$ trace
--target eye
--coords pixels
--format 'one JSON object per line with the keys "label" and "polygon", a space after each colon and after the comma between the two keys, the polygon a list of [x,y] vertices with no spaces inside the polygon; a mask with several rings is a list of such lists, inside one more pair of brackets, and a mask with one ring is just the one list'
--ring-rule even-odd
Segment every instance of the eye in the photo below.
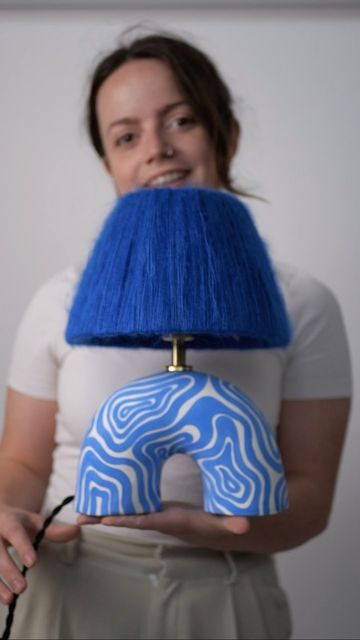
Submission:
{"label": "eye", "polygon": [[192,126],[196,122],[194,117],[190,116],[178,116],[172,119],[171,119],[169,123],[168,122],[168,127],[172,129],[183,128],[190,126]]}
{"label": "eye", "polygon": [[183,116],[176,119],[176,122],[178,126],[183,126],[187,124],[191,123],[194,121],[191,117],[187,116]]}
{"label": "eye", "polygon": [[131,132],[127,132],[116,138],[114,142],[116,147],[117,146],[124,146],[128,145],[132,142],[134,141],[135,135],[135,134]]}

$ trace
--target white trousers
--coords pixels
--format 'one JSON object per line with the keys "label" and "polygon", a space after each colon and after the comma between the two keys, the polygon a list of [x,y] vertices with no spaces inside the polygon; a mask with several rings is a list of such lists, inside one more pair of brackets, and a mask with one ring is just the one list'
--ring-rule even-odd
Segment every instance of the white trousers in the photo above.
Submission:
{"label": "white trousers", "polygon": [[[128,640],[199,639],[219,640],[288,639],[291,633],[291,621],[286,597],[279,583],[271,557],[252,554],[233,554],[189,547],[145,544],[128,542],[111,535],[105,535],[86,527],[80,539],[61,545],[42,542],[37,565],[27,573],[28,588],[18,599],[11,635],[12,640],[37,640],[124,639]],[[5,625],[7,607],[1,605],[0,620],[2,633]]]}

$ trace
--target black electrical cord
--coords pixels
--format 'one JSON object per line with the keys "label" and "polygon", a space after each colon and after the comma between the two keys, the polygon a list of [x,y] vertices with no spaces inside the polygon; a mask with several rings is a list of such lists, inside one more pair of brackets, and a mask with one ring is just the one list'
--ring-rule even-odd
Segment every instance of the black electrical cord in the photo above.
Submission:
{"label": "black electrical cord", "polygon": [[[74,498],[74,496],[69,496],[65,498],[61,504],[57,506],[45,520],[42,528],[37,534],[34,540],[33,545],[36,552],[45,534],[46,530],[51,523],[55,516],[61,511],[63,507],[70,503]],[[8,610],[8,614],[6,620],[6,625],[2,636],[2,640],[8,640],[10,637],[11,628],[13,623],[14,617],[14,613],[19,595],[15,593],[13,599],[9,606]],[[24,578],[28,570],[28,567],[24,565],[21,572]]]}

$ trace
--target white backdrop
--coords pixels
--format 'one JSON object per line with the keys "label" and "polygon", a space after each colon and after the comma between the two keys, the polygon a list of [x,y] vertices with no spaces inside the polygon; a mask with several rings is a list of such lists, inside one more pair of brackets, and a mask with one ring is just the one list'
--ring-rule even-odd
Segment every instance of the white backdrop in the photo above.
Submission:
{"label": "white backdrop", "polygon": [[291,598],[295,622],[295,638],[360,638],[360,623],[358,598],[360,583],[359,524],[359,407],[357,386],[360,344],[357,331],[360,324],[359,267],[359,198],[360,135],[359,131],[360,97],[358,61],[360,57],[360,11],[214,10],[166,9],[149,11],[0,11],[0,177],[0,284],[2,305],[0,343],[0,379],[3,399],[12,341],[19,318],[36,287],[56,271],[85,256],[103,218],[113,204],[113,189],[87,142],[83,124],[83,104],[86,91],[86,78],[98,56],[113,47],[122,28],[146,18],[155,27],[167,27],[190,38],[214,57],[236,96],[239,116],[243,126],[243,138],[235,172],[244,186],[267,198],[269,203],[250,204],[274,257],[293,262],[313,273],[333,288],[342,306],[351,344],[355,383],[355,399],[330,528],[320,537],[295,551],[277,555],[281,576]]}

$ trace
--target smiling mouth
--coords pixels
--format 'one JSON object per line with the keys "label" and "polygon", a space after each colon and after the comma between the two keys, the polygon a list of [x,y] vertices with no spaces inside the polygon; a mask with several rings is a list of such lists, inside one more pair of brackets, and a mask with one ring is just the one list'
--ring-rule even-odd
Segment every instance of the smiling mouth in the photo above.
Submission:
{"label": "smiling mouth", "polygon": [[190,173],[187,169],[183,171],[170,171],[163,174],[149,181],[146,186],[151,187],[163,186],[167,184],[173,183],[183,179]]}

